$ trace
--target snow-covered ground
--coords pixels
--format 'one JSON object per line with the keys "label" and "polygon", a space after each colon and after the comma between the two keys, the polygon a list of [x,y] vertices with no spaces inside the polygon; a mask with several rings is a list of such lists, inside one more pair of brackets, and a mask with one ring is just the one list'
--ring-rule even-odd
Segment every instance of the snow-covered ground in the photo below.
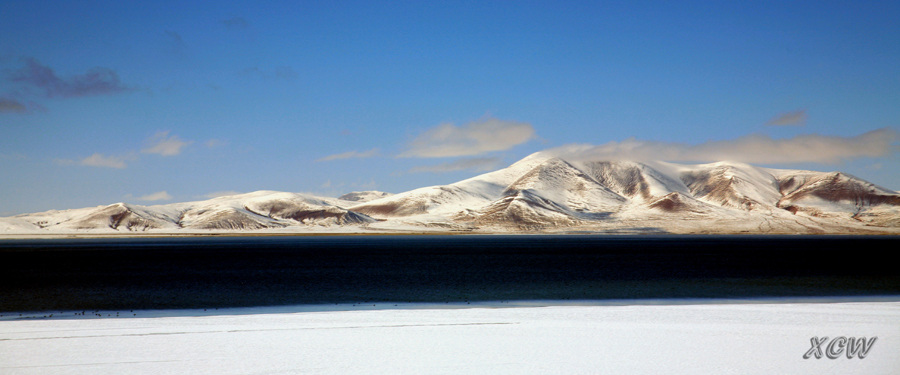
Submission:
{"label": "snow-covered ground", "polygon": [[[557,305],[489,303],[470,305],[328,306],[166,311],[104,312],[102,317],[55,311],[53,318],[23,319],[16,314],[0,317],[0,374],[168,374],[423,373],[702,374],[900,374],[900,302],[894,299],[887,301],[839,303],[814,303],[807,301],[788,303],[722,303],[676,304],[670,303]],[[878,337],[864,358],[802,358],[812,346],[810,338]]]}

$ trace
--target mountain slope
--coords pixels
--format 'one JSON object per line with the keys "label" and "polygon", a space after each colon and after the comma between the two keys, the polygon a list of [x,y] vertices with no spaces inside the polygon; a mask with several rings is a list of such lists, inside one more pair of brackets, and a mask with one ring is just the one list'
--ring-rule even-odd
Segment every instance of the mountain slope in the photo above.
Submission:
{"label": "mountain slope", "polygon": [[683,168],[679,176],[681,180],[688,188],[692,196],[699,200],[724,207],[735,208],[748,211],[763,208],[772,208],[780,197],[777,179],[768,171],[745,164],[720,162],[711,164],[698,165],[693,168]]}
{"label": "mountain slope", "polygon": [[492,200],[499,198],[506,187],[520,177],[522,173],[531,169],[550,158],[539,153],[535,153],[506,168],[484,174],[448,185],[425,187],[366,202],[362,204],[348,207],[354,211],[381,218],[401,217],[418,215],[435,214],[453,215],[464,211],[490,204]]}
{"label": "mountain slope", "polygon": [[507,186],[501,193],[501,197],[479,210],[461,218],[468,218],[480,225],[510,225],[527,228],[534,228],[573,224],[585,220],[596,220],[610,216],[611,212],[618,211],[627,199],[607,188],[571,164],[559,158],[550,158],[536,165]]}
{"label": "mountain slope", "polygon": [[644,163],[625,161],[594,161],[578,163],[587,174],[603,185],[621,195],[631,199],[650,200],[675,192],[688,193],[688,189],[678,179],[668,175]]}
{"label": "mountain slope", "polygon": [[848,216],[857,220],[870,219],[878,220],[877,216],[900,214],[900,194],[844,173],[838,172],[827,173],[804,171],[788,171],[780,173],[779,184],[779,189],[781,196],[776,205],[794,213],[802,212],[814,216]]}

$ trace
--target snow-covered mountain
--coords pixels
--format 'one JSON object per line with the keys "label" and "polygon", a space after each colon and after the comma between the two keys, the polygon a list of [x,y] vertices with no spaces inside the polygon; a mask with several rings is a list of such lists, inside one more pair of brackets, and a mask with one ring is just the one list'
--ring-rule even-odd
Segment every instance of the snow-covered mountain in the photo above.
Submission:
{"label": "snow-covered mountain", "polygon": [[349,193],[335,199],[304,194],[262,191],[195,202],[148,206],[120,203],[99,207],[39,213],[0,218],[0,234],[155,233],[159,234],[257,231],[270,233],[455,231],[483,233],[510,232],[695,233],[900,233],[900,194],[843,173],[771,169],[733,162],[690,165],[656,162],[567,160],[538,152],[506,168],[448,185],[425,187],[393,195],[377,191]]}
{"label": "snow-covered mountain", "polygon": [[326,227],[367,224],[377,220],[362,214],[341,208],[338,199],[316,197],[304,194],[267,191],[260,191],[251,193],[219,197],[204,201],[152,206],[144,206],[121,203],[98,207],[20,215],[9,218],[0,218],[0,233],[11,233],[38,230],[50,233],[89,232],[103,233],[154,232],[242,231],[319,226]]}

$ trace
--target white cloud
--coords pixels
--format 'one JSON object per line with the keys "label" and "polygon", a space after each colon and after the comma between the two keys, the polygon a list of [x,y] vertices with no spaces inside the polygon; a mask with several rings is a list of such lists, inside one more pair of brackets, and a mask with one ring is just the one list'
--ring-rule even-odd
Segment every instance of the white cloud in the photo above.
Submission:
{"label": "white cloud", "polygon": [[408,173],[420,173],[424,172],[439,173],[470,169],[474,169],[475,171],[484,172],[495,169],[499,166],[500,158],[466,158],[430,166],[421,166],[415,167],[409,170]]}
{"label": "white cloud", "polygon": [[135,199],[145,201],[165,201],[173,199],[166,191],[160,191],[153,193],[149,194],[135,198]]}
{"label": "white cloud", "polygon": [[[122,169],[127,166],[124,160],[131,159],[128,157],[105,156],[99,153],[94,154],[81,160],[77,163],[84,166],[102,167]],[[60,164],[71,164],[71,161],[65,160],[61,160]]]}
{"label": "white cloud", "polygon": [[422,157],[426,158],[471,156],[493,151],[505,150],[517,145],[524,143],[533,138],[535,132],[531,124],[525,123],[488,118],[483,120],[475,121],[460,127],[448,123],[439,125],[420,135],[410,142],[409,149],[398,156],[403,157]]}
{"label": "white cloud", "polygon": [[876,157],[885,156],[894,152],[892,143],[899,138],[893,129],[883,128],[852,137],[828,136],[814,134],[802,135],[787,139],[774,139],[765,135],[748,135],[733,140],[711,141],[695,145],[666,142],[637,140],[632,138],[621,142],[610,142],[599,146],[578,144],[568,145],[546,151],[560,157],[584,160],[658,160],[676,162],[709,162],[726,160],[762,164],[777,164],[806,162],[833,163],[863,157]]}
{"label": "white cloud", "polygon": [[806,110],[800,110],[796,111],[783,113],[777,116],[766,123],[768,125],[782,126],[797,125],[805,125],[807,117]]}
{"label": "white cloud", "polygon": [[351,151],[343,153],[331,155],[315,160],[318,162],[344,159],[359,158],[367,158],[377,156],[380,152],[378,148],[373,148],[373,149],[361,152],[355,151]]}
{"label": "white cloud", "polygon": [[142,150],[143,153],[159,154],[165,156],[172,156],[180,154],[182,149],[194,142],[190,141],[183,141],[177,136],[168,136],[168,131],[163,132],[158,132],[147,141],[151,144],[151,146]]}

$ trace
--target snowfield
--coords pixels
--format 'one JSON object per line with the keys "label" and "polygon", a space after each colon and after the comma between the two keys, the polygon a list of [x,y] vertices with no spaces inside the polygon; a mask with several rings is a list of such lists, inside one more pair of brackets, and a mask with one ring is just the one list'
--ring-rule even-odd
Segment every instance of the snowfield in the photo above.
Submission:
{"label": "snowfield", "polygon": [[[900,374],[900,302],[890,301],[839,303],[737,303],[673,304],[596,305],[516,306],[499,302],[470,305],[328,306],[304,306],[236,309],[120,312],[100,312],[104,317],[63,312],[46,319],[21,319],[17,315],[0,317],[0,373],[5,374],[346,374],[350,373],[481,374],[507,373],[562,374]],[[812,347],[811,338],[866,337],[877,337],[863,358],[802,358]]]}

